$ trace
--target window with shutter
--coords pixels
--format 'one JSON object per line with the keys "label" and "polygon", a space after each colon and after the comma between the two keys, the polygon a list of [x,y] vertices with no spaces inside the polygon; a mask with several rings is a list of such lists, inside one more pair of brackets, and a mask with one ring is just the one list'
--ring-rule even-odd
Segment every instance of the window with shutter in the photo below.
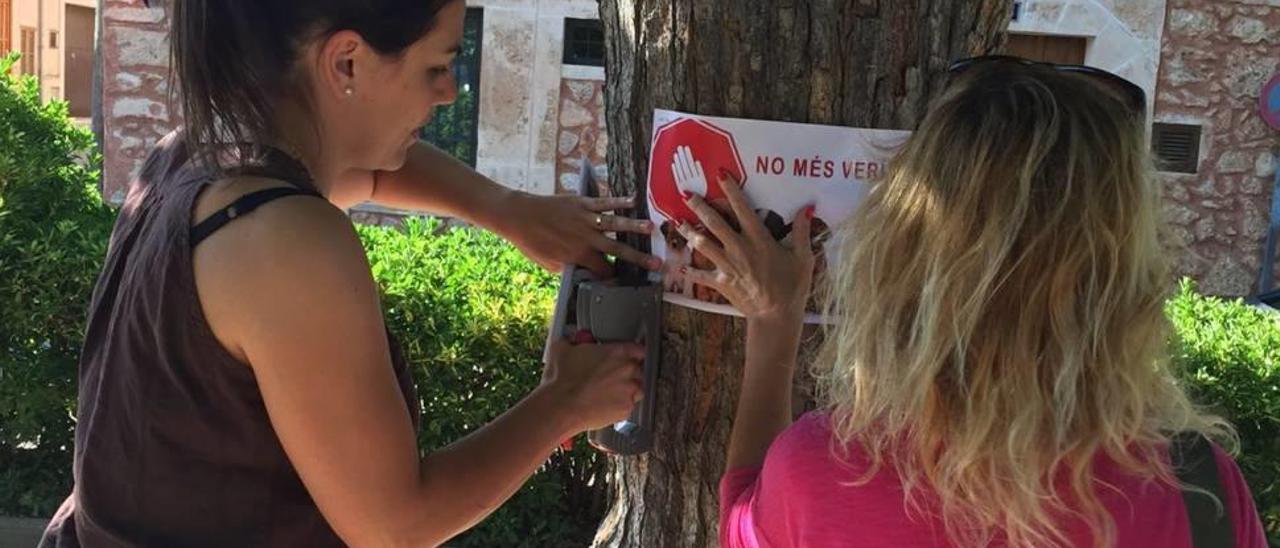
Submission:
{"label": "window with shutter", "polygon": [[0,56],[7,55],[13,48],[11,32],[12,28],[12,0],[0,0]]}
{"label": "window with shutter", "polygon": [[1152,151],[1158,170],[1169,172],[1195,174],[1198,170],[1201,129],[1199,125],[1165,123],[1154,123],[1152,131]]}
{"label": "window with shutter", "polygon": [[20,52],[22,56],[20,62],[20,69],[23,74],[30,75],[35,75],[36,60],[37,32],[35,28],[31,27],[21,27],[21,41]]}

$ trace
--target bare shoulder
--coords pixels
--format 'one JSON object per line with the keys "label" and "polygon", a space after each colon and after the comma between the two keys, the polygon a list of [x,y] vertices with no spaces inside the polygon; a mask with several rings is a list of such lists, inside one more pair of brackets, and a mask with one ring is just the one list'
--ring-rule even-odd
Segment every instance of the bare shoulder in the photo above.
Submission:
{"label": "bare shoulder", "polygon": [[[358,295],[335,306],[372,307],[377,314],[376,290],[364,251],[349,218],[333,204],[313,196],[300,195],[278,198],[224,225],[192,250],[197,294],[206,317],[216,337],[233,356],[247,363],[244,347],[245,334],[269,325],[297,325],[313,306],[333,301],[334,294]],[[194,225],[245,195],[264,189],[289,186],[280,180],[246,177],[217,181],[203,193],[192,213]],[[369,311],[349,310],[345,313],[368,315]]]}
{"label": "bare shoulder", "polygon": [[[319,266],[329,261],[353,261],[363,263],[363,253],[350,220],[342,211],[327,201],[310,195],[285,196],[264,204],[251,212],[243,214],[220,228],[197,246],[194,259],[198,270],[212,271],[223,268],[229,262],[238,264],[237,271],[243,274],[266,274],[263,270],[274,266],[285,267],[296,263],[300,266]],[[248,194],[266,189],[290,187],[287,183],[274,179],[255,177],[236,177],[215,182],[202,194],[193,211],[192,224],[196,224]],[[202,263],[213,268],[204,270]],[[316,260],[322,264],[307,264]]]}

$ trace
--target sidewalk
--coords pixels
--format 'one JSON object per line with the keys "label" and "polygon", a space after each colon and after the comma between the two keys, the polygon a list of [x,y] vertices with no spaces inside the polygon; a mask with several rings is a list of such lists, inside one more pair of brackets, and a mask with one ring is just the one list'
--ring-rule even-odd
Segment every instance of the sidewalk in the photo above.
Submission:
{"label": "sidewalk", "polygon": [[32,548],[37,545],[48,520],[36,519],[0,517],[0,548]]}

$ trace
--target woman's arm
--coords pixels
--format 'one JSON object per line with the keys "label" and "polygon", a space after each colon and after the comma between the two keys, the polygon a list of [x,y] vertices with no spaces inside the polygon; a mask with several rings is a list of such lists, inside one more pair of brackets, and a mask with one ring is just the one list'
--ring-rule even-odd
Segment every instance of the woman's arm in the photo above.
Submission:
{"label": "woman's arm", "polygon": [[377,291],[359,241],[345,215],[322,201],[298,197],[273,202],[211,236],[195,252],[197,292],[216,337],[254,372],[272,425],[287,455],[326,519],[343,540],[354,546],[435,546],[480,521],[513,494],[565,437],[582,430],[606,425],[627,416],[638,396],[638,362],[644,351],[636,345],[554,345],[542,385],[507,413],[458,442],[421,459],[406,404],[395,379]]}
{"label": "woman's arm", "polygon": [[809,242],[812,208],[806,208],[796,217],[789,241],[777,242],[754,212],[740,186],[722,173],[720,183],[743,230],[739,234],[699,196],[689,197],[688,204],[703,222],[713,239],[687,225],[681,225],[680,229],[692,246],[709,258],[716,267],[715,271],[689,270],[688,282],[708,286],[720,292],[747,318],[747,335],[743,381],[727,454],[727,469],[760,465],[775,437],[791,424],[791,392],[805,309],[811,283],[814,260]]}
{"label": "woman's arm", "polygon": [[500,212],[508,208],[507,201],[514,199],[519,192],[505,187],[480,174],[469,166],[429,143],[419,142],[410,149],[404,168],[394,172],[374,172],[369,200],[380,205],[405,210],[424,211],[465,220],[471,223],[490,228],[502,223]]}
{"label": "woman's arm", "polygon": [[[609,255],[655,270],[660,266],[657,259],[605,237],[604,232],[652,233],[652,223],[606,214],[611,211],[634,208],[633,198],[607,198],[591,199],[571,195],[539,196],[506,188],[428,143],[420,142],[411,149],[405,166],[396,172],[375,172],[368,181],[344,181],[344,188],[363,189],[368,198],[343,197],[346,203],[368,200],[392,208],[429,212],[462,219],[491,230],[514,244],[536,262],[553,271],[558,271],[567,263],[579,264],[603,275],[610,269],[603,256]],[[598,216],[604,222],[600,225],[595,224]]]}
{"label": "woman's arm", "polygon": [[792,424],[792,389],[803,320],[789,318],[748,320],[744,372],[727,455],[726,470],[761,465],[774,439]]}

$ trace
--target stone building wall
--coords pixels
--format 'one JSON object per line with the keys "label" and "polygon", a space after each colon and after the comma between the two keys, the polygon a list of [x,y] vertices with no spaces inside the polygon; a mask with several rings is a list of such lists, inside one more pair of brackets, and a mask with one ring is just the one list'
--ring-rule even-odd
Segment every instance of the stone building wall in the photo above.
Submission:
{"label": "stone building wall", "polygon": [[102,0],[102,26],[99,37],[102,66],[102,107],[104,174],[103,189],[105,197],[113,203],[122,203],[128,182],[138,170],[154,143],[176,125],[169,104],[168,19],[164,9],[143,7],[140,0]]}
{"label": "stone building wall", "polygon": [[592,19],[599,18],[596,0],[468,0],[468,5],[485,9],[480,82],[480,109],[477,170],[506,185],[535,193],[550,194],[556,190],[561,88],[566,68],[562,63],[565,18]]}
{"label": "stone building wall", "polygon": [[1202,290],[1214,294],[1241,296],[1251,294],[1256,286],[1263,238],[1268,224],[1276,154],[1280,152],[1280,132],[1268,128],[1258,114],[1259,95],[1266,80],[1280,69],[1280,0],[1170,0],[1162,46],[1162,63],[1155,105],[1155,121],[1202,125],[1200,160],[1197,174],[1161,173],[1166,195],[1166,217],[1172,224],[1177,273],[1198,278]]}
{"label": "stone building wall", "polygon": [[589,161],[594,171],[595,180],[600,184],[600,195],[607,195],[607,152],[608,140],[603,105],[603,79],[580,78],[576,79],[565,78],[560,88],[559,129],[557,144],[557,163],[556,170],[557,192],[576,192],[578,179],[583,159]]}

